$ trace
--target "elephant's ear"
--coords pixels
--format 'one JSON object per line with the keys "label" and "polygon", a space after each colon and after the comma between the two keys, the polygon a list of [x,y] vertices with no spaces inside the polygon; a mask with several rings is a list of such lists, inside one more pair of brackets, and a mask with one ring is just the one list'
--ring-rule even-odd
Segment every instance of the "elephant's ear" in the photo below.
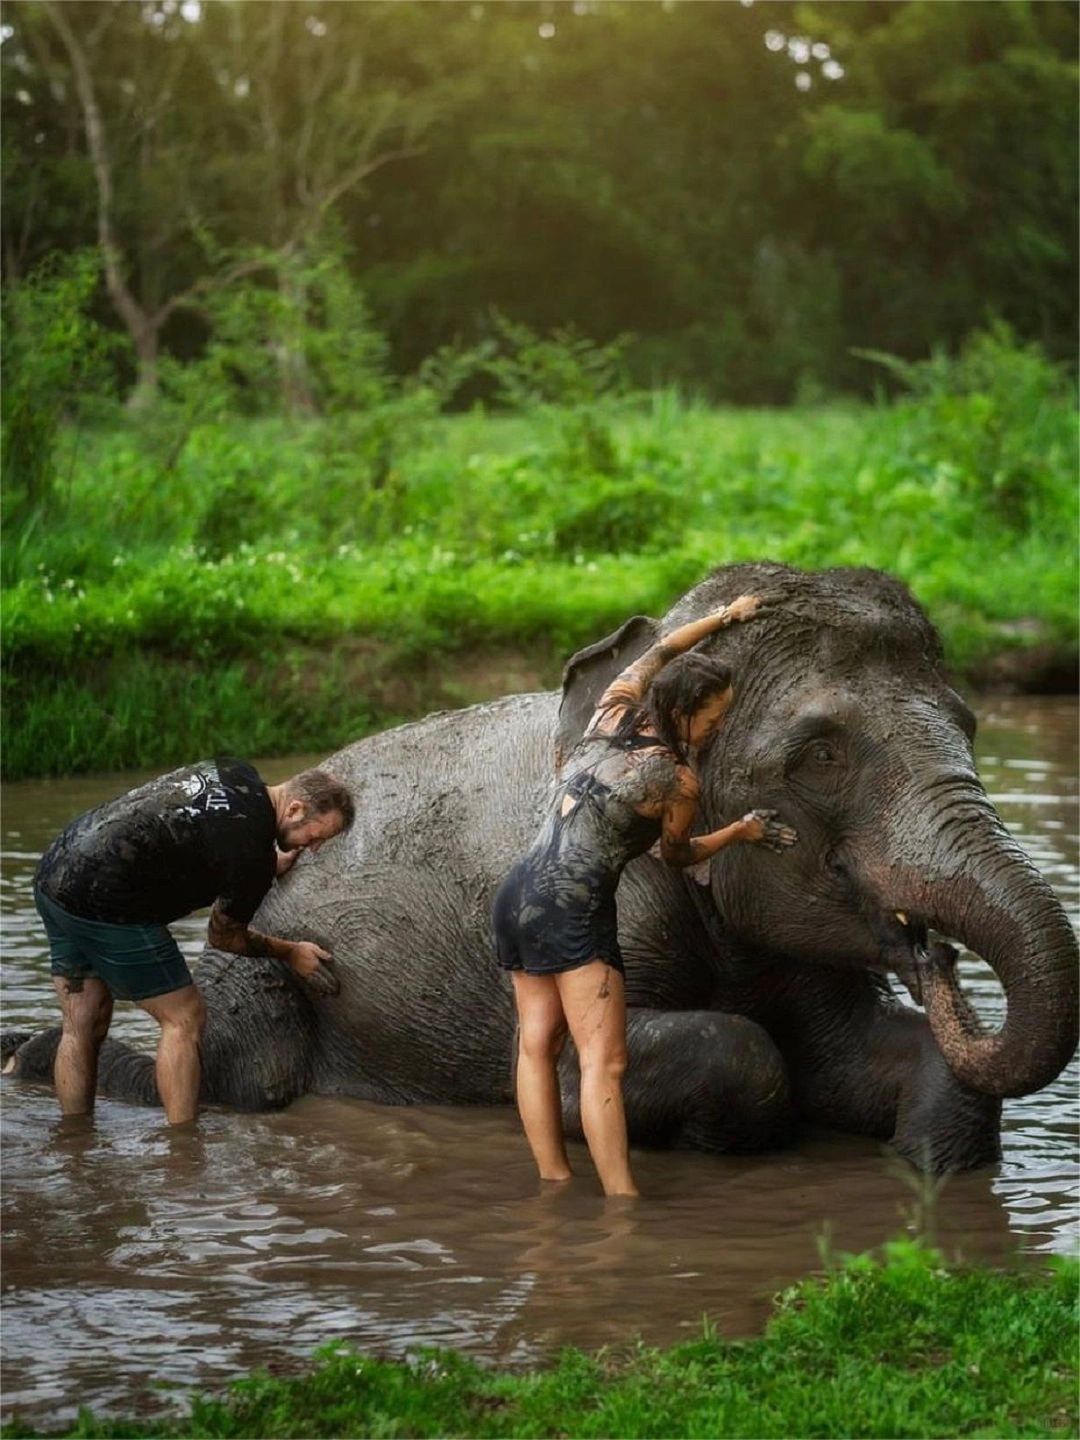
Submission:
{"label": "elephant's ear", "polygon": [[560,763],[580,739],[602,693],[618,674],[649,648],[659,637],[659,621],[641,615],[630,618],[615,632],[579,651],[568,660],[563,673],[561,702],[556,733],[556,764]]}

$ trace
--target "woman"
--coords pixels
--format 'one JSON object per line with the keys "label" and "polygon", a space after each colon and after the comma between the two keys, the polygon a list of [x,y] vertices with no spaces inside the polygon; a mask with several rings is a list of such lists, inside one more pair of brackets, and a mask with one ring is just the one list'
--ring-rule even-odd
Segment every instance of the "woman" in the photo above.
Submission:
{"label": "woman", "polygon": [[731,702],[731,671],[707,657],[684,652],[723,626],[755,616],[759,597],[744,595],[712,615],[677,628],[621,673],[604,693],[580,743],[568,759],[547,818],[532,846],[506,877],[494,903],[494,922],[499,964],[512,973],[519,1023],[516,1093],[523,1124],[542,1179],[560,1181],[571,1177],[562,1130],[557,1064],[569,1028],[580,1058],[582,1123],[591,1154],[607,1195],[637,1195],[629,1167],[621,1082],[626,1063],[624,972],[617,939],[615,892],[623,867],[659,840],[662,859],[678,867],[698,864],[734,842],[763,842],[777,849],[795,842],[795,832],[775,821],[775,811],[754,812],[712,834],[690,838],[699,792],[691,758],[714,734]]}

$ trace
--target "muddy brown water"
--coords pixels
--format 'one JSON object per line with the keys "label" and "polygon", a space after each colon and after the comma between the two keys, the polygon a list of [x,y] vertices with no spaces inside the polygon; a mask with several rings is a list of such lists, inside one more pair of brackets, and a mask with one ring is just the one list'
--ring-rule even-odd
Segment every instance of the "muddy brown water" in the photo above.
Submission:
{"label": "muddy brown water", "polygon": [[[214,1388],[256,1365],[290,1369],[328,1342],[348,1342],[375,1353],[397,1356],[426,1343],[452,1347],[487,1361],[528,1366],[566,1345],[667,1344],[699,1334],[705,1317],[724,1335],[757,1331],[777,1290],[819,1267],[822,1237],[834,1251],[864,1249],[915,1226],[932,1197],[901,1164],[874,1142],[830,1134],[805,1134],[794,1149],[754,1158],[640,1152],[634,1162],[646,1198],[632,1205],[603,1202],[581,1146],[571,1147],[579,1177],[568,1189],[540,1192],[512,1109],[392,1108],[339,1099],[308,1098],[276,1115],[205,1112],[196,1135],[170,1136],[158,1112],[104,1100],[93,1123],[61,1124],[50,1092],[7,1082],[3,1085],[3,1415],[56,1426],[83,1404],[102,1410],[152,1410],[177,1403],[186,1387]],[[1022,1252],[1072,1252],[1077,1240],[1077,1062],[1051,1088],[1005,1105],[1004,1159],[999,1167],[951,1178],[931,1204],[938,1238],[950,1252],[1000,1263]],[[990,700],[980,705],[979,769],[1000,810],[1075,917],[1078,851],[1075,706],[1059,699]],[[129,776],[8,785],[4,791],[2,867],[4,1026],[18,1028],[54,1022],[44,942],[31,901],[32,866],[49,838],[75,814],[143,777]],[[987,1019],[1001,1018],[1001,994],[988,970],[969,958],[964,983]],[[151,1048],[155,1027],[130,1006],[117,1006],[113,1033]],[[198,954],[206,922],[194,917],[174,927],[187,954]],[[269,762],[262,770],[273,781],[299,768],[297,759]]]}

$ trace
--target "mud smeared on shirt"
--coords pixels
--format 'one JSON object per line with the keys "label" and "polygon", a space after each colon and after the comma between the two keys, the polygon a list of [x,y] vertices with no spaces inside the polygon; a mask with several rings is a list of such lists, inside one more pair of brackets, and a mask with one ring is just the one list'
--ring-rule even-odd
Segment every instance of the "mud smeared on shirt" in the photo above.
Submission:
{"label": "mud smeared on shirt", "polygon": [[222,757],[173,771],[81,815],[56,838],[39,863],[34,882],[51,899],[70,912],[84,918],[122,924],[167,923],[222,898],[231,917],[244,923],[251,918],[274,878],[276,825],[272,804],[258,772],[246,762]]}

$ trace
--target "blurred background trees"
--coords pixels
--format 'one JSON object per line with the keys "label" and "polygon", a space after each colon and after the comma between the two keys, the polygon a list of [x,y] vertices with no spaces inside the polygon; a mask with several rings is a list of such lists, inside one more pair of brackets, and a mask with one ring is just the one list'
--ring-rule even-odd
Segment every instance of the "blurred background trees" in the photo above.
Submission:
{"label": "blurred background trees", "polygon": [[492,312],[541,331],[569,325],[601,342],[632,331],[625,359],[638,384],[678,382],[714,400],[777,403],[872,387],[875,370],[850,352],[857,346],[917,359],[998,318],[1058,359],[1074,355],[1077,7],[1068,0],[973,0],[969,3],[684,3],[678,0],[422,4],[312,0],[11,0],[3,14],[4,196],[1,257],[8,289],[56,255],[97,250],[102,264],[96,318],[129,340],[120,378],[126,393],[143,401],[161,386],[160,356],[183,362],[204,355],[228,291],[244,289],[262,306],[280,406],[300,413],[320,408],[304,333],[342,293],[310,279],[330,253],[365,294],[371,325],[387,336],[391,368],[405,373],[445,345],[497,342]]}

